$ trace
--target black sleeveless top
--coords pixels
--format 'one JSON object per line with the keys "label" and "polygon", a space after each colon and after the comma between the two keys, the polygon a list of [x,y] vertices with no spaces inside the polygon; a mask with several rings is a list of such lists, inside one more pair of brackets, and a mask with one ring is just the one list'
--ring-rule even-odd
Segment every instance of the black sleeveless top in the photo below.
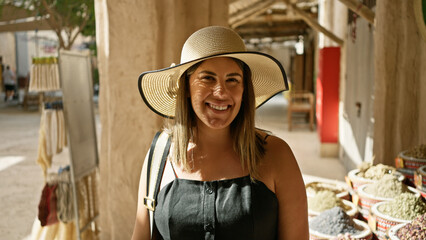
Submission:
{"label": "black sleeveless top", "polygon": [[205,239],[236,240],[240,239],[251,240],[277,240],[278,202],[276,195],[263,183],[259,181],[252,182],[249,176],[239,178],[213,181],[201,181],[182,179],[176,179],[162,188],[158,195],[156,208],[154,215],[155,224],[161,237],[166,240],[188,240],[192,239],[197,240]]}

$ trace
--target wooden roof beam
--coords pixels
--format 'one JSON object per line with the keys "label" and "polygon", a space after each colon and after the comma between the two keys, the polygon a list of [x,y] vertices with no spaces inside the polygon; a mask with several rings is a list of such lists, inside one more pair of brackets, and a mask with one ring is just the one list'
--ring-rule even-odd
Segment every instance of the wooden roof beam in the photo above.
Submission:
{"label": "wooden roof beam", "polygon": [[353,0],[338,0],[345,5],[354,12],[365,19],[369,22],[374,25],[375,13],[366,6],[364,5],[360,2]]}
{"label": "wooden roof beam", "polygon": [[288,0],[286,0],[286,4],[287,2],[291,7],[294,12],[298,15],[311,27],[315,30],[320,32],[322,33],[331,39],[339,45],[342,46],[344,42],[341,38],[337,37],[335,34],[328,30],[324,27],[320,25],[316,19],[314,19],[311,17],[304,11],[300,9],[294,4],[292,4],[288,3]]}
{"label": "wooden roof beam", "polygon": [[43,30],[52,30],[51,28],[45,19],[39,19],[41,20],[36,20],[32,21],[15,23],[5,24],[0,25],[0,32],[13,32],[24,31]]}
{"label": "wooden roof beam", "polygon": [[275,2],[274,0],[269,0],[271,1],[262,1],[257,4],[251,8],[241,11],[235,14],[230,16],[228,22],[231,27],[232,28],[236,29],[235,28],[244,24],[251,20],[253,18],[263,13],[271,7]]}

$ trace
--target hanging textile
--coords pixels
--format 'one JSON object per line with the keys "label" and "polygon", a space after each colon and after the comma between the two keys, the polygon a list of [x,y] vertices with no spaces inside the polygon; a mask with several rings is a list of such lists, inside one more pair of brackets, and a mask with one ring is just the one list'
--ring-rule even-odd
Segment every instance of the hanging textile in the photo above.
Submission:
{"label": "hanging textile", "polygon": [[54,57],[46,57],[44,58],[33,58],[30,73],[30,78],[29,91],[53,91],[60,90],[59,73],[58,63],[58,59]]}
{"label": "hanging textile", "polygon": [[62,106],[62,102],[56,102],[52,103],[46,103],[42,109],[40,125],[39,134],[39,143],[37,160],[36,161],[41,167],[45,177],[47,174],[47,169],[51,166],[52,162],[52,158],[54,154],[61,153],[63,148],[67,146],[67,138]]}
{"label": "hanging textile", "polygon": [[[99,174],[97,170],[79,180],[76,185],[78,203],[79,223],[81,229],[89,224],[85,231],[81,232],[81,239],[88,240],[95,240],[99,239],[99,234],[100,232],[96,224],[90,226],[90,221],[96,217],[99,213],[98,207],[97,190],[97,186],[99,179]],[[57,223],[45,226],[41,226],[41,223],[37,217],[33,224],[30,240],[73,240],[77,239],[75,220],[65,223],[59,220]],[[55,181],[61,182],[62,181],[66,181],[68,176],[59,172],[57,176],[51,174],[47,177],[48,181],[53,183]],[[68,171],[66,167],[63,171]],[[60,215],[57,219],[61,220]]]}

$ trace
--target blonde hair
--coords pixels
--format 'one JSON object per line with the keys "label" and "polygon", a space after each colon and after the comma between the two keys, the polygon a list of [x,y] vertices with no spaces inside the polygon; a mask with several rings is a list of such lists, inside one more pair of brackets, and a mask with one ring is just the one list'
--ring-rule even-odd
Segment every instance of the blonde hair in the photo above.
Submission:
{"label": "blonde hair", "polygon": [[[259,162],[263,157],[265,153],[265,142],[259,132],[255,127],[255,98],[253,86],[251,78],[251,72],[248,66],[240,60],[232,58],[239,66],[243,70],[244,88],[241,106],[238,114],[231,124],[231,137],[235,140],[233,145],[234,151],[238,154],[243,169],[247,168],[252,179],[258,178],[258,166]],[[203,62],[199,62],[188,69],[179,80],[179,88],[177,93],[176,102],[175,118],[168,124],[168,129],[172,135],[173,151],[171,152],[172,160],[175,164],[183,166],[186,171],[191,169],[187,156],[188,145],[190,140],[193,139],[193,131],[196,127],[196,116],[191,104],[189,97],[189,78],[199,66]]]}

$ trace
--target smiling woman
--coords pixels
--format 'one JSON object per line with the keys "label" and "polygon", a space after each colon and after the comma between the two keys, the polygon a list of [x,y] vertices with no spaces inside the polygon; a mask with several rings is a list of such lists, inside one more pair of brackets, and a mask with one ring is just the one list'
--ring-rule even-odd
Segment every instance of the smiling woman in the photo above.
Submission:
{"label": "smiling woman", "polygon": [[[140,180],[138,210],[132,239],[308,239],[307,203],[305,190],[300,171],[291,149],[283,140],[255,127],[255,109],[277,93],[288,89],[286,75],[280,63],[272,57],[262,53],[246,51],[243,41],[235,32],[227,28],[214,26],[201,29],[189,37],[182,50],[181,64],[164,69],[142,73],[139,79],[139,90],[144,101],[153,111],[171,120],[164,131],[171,139],[170,153],[166,151],[162,160],[163,168],[157,173],[152,171],[151,164],[144,162]],[[159,181],[157,192],[152,198],[147,196],[151,173],[158,176]],[[150,220],[148,211],[153,211],[153,218]],[[153,154],[149,151],[147,159]]]}

